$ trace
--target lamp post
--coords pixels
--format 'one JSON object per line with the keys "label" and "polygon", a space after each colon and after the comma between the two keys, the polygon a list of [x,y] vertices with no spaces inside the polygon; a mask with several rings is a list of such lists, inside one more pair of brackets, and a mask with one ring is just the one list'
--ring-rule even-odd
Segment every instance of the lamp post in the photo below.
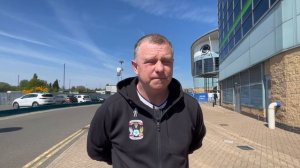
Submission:
{"label": "lamp post", "polygon": [[121,69],[120,78],[122,81],[122,74],[123,70],[122,65],[124,62],[125,61],[121,60],[119,62],[121,65]]}
{"label": "lamp post", "polygon": [[63,77],[63,84],[62,91],[64,94],[65,86],[65,62],[64,64]]}

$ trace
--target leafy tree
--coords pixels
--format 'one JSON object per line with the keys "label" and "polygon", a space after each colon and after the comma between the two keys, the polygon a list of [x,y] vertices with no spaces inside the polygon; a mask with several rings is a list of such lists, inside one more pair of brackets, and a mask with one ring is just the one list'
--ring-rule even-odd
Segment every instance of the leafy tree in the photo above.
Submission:
{"label": "leafy tree", "polygon": [[19,90],[18,86],[11,86],[10,90],[13,91],[18,91]]}
{"label": "leafy tree", "polygon": [[59,85],[57,78],[54,82],[52,87],[54,92],[58,92],[60,88]]}
{"label": "leafy tree", "polygon": [[11,90],[12,86],[11,88],[11,84],[10,86],[9,84],[4,82],[0,82],[0,92],[5,92],[9,90]]}
{"label": "leafy tree", "polygon": [[47,82],[43,80],[38,79],[38,77],[36,73],[32,76],[34,77],[29,81],[28,86],[28,87],[32,89],[32,88],[39,87],[47,87]]}
{"label": "leafy tree", "polygon": [[29,80],[21,80],[20,84],[20,88],[24,93],[39,92],[48,92],[49,88],[48,90],[48,85],[46,81],[38,79],[38,77],[36,73],[35,73],[32,78],[32,79],[28,81]]}
{"label": "leafy tree", "polygon": [[50,83],[49,82],[48,87],[49,92],[53,92],[53,90],[52,83]]}
{"label": "leafy tree", "polygon": [[37,80],[38,78],[37,74],[35,73],[34,72],[33,78],[31,78]]}
{"label": "leafy tree", "polygon": [[27,80],[21,80],[19,86],[20,84],[19,88],[20,86],[20,90],[28,89],[30,87],[28,85],[29,81]]}
{"label": "leafy tree", "polygon": [[86,92],[86,87],[84,86],[77,86],[75,90],[76,91],[80,93],[85,92]]}
{"label": "leafy tree", "polygon": [[75,92],[76,91],[76,87],[74,86],[72,86],[71,89],[72,92]]}

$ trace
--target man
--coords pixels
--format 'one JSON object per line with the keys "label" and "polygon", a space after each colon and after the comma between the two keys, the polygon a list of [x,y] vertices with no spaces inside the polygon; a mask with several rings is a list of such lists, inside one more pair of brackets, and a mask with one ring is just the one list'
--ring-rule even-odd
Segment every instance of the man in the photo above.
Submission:
{"label": "man", "polygon": [[213,104],[213,108],[215,104],[216,105],[218,97],[217,92],[216,94],[216,90],[213,95],[214,100]]}
{"label": "man", "polygon": [[117,86],[118,92],[107,99],[104,103],[97,111],[91,123],[87,143],[87,149],[89,156],[93,159],[106,162],[116,168],[187,168],[189,164],[188,161],[188,154],[201,147],[203,138],[206,131],[203,121],[202,111],[197,101],[182,91],[180,83],[176,79],[172,78],[173,72],[173,49],[171,44],[165,37],[158,34],[150,34],[141,38],[135,45],[135,57],[131,64],[137,76],[138,77],[128,78],[119,82]]}

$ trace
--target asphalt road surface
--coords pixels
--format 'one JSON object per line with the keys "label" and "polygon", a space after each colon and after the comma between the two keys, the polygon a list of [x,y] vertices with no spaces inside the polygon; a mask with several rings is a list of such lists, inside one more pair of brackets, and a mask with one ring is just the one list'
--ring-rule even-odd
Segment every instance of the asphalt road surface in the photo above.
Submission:
{"label": "asphalt road surface", "polygon": [[34,159],[41,154],[73,133],[83,128],[89,124],[96,110],[101,104],[97,104],[95,105],[81,106],[57,109],[31,113],[23,115],[1,118],[0,119],[0,167],[5,167],[9,168],[22,167],[26,164]]}

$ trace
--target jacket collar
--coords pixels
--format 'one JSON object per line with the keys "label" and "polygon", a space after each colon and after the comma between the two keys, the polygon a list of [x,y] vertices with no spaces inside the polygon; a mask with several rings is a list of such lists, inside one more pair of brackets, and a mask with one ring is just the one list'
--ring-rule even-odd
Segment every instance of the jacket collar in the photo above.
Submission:
{"label": "jacket collar", "polygon": [[[138,106],[143,106],[137,94],[136,86],[138,82],[138,77],[129,77],[131,78],[127,78],[121,81],[117,84],[117,92],[125,98],[129,103],[133,103]],[[168,102],[166,107],[168,108],[168,107],[172,106],[182,98],[183,98],[183,92],[180,84],[179,81],[174,78],[173,78],[171,82],[168,87],[169,91],[169,95],[167,101]]]}

